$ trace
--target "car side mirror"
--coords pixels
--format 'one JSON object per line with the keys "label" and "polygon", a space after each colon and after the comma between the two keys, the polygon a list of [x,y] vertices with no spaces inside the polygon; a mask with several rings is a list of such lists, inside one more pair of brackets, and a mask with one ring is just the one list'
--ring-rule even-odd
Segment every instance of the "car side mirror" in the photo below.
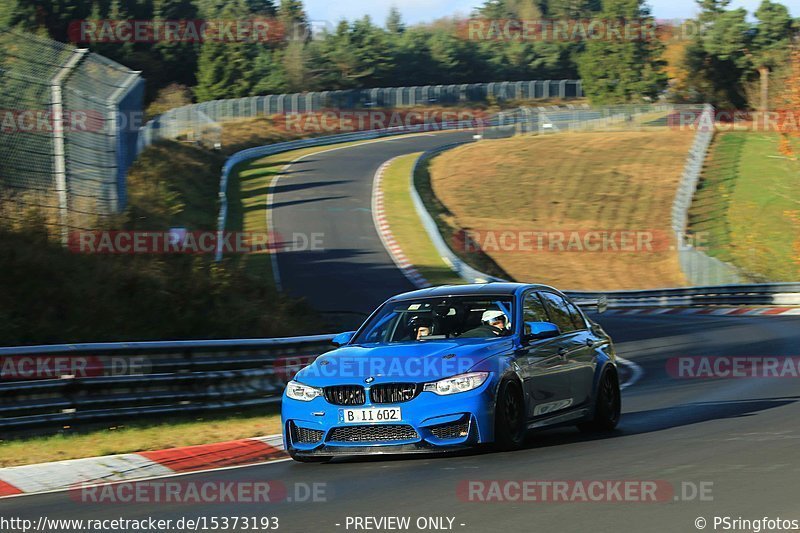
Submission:
{"label": "car side mirror", "polygon": [[533,341],[557,337],[560,335],[560,331],[557,325],[549,322],[526,322],[524,326],[524,333],[522,339],[523,343],[527,344]]}
{"label": "car side mirror", "polygon": [[348,332],[344,332],[337,335],[331,341],[335,346],[339,347],[349,343],[356,331],[350,331]]}

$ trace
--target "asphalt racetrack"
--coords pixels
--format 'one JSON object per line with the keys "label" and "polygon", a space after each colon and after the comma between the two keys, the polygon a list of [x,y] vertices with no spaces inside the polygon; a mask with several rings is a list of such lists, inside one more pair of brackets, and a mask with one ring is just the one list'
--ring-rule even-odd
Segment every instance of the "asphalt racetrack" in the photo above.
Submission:
{"label": "asphalt racetrack", "polygon": [[[608,317],[600,321],[617,340],[619,354],[641,365],[643,376],[623,392],[623,416],[617,432],[589,437],[569,427],[532,434],[525,450],[505,453],[480,452],[453,456],[412,456],[385,458],[342,459],[328,464],[301,464],[289,461],[176,477],[183,483],[273,481],[301,495],[316,483],[324,495],[320,500],[262,504],[86,503],[69,491],[0,500],[0,516],[97,519],[247,516],[278,516],[281,531],[355,531],[346,525],[348,517],[409,516],[413,524],[420,517],[453,517],[453,530],[480,532],[507,531],[696,531],[695,519],[706,518],[709,531],[714,515],[758,519],[763,517],[800,518],[796,487],[800,474],[798,445],[800,434],[797,378],[681,379],[668,374],[669,359],[680,356],[709,356],[796,355],[800,319],[769,317],[690,317],[657,315],[638,317]],[[497,502],[465,501],[462,484],[476,480],[617,480],[665,482],[675,489],[666,502]]]}
{"label": "asphalt racetrack", "polygon": [[[622,421],[615,433],[586,436],[570,426],[532,434],[524,450],[505,453],[482,451],[448,456],[414,456],[341,459],[328,464],[301,464],[288,460],[240,468],[180,476],[181,483],[271,481],[286,488],[290,501],[271,503],[180,504],[161,502],[131,503],[114,502],[88,503],[68,492],[23,496],[0,501],[0,517],[84,519],[278,516],[280,531],[311,532],[393,530],[390,523],[356,522],[355,517],[410,517],[409,531],[433,530],[438,522],[426,522],[420,530],[417,519],[443,517],[438,529],[471,532],[544,532],[699,531],[714,531],[714,517],[800,519],[797,488],[800,477],[800,390],[797,377],[772,378],[700,379],[675,375],[675,358],[693,356],[797,356],[800,344],[800,317],[692,316],[664,315],[595,317],[615,339],[619,355],[637,364],[636,371],[625,365]],[[277,259],[283,288],[326,310],[368,311],[388,296],[412,288],[385,252],[372,223],[369,200],[374,172],[388,158],[470,138],[470,131],[395,139],[313,155],[291,166],[277,184],[272,203],[274,225],[278,232],[324,233],[325,251],[279,254]],[[618,480],[659,485],[657,501],[576,501],[574,494],[566,501],[483,501],[463,489],[471,482],[576,481]],[[318,489],[316,502],[297,495],[314,486]]]}

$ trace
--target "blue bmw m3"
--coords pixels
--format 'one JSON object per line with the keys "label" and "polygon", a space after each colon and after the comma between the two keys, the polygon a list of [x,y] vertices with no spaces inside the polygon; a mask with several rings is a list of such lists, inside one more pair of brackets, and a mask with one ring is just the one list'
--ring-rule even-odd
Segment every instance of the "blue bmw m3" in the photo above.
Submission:
{"label": "blue bmw m3", "polygon": [[585,431],[611,431],[620,419],[621,403],[616,358],[610,337],[565,295],[550,286],[509,283],[490,283],[472,285],[435,287],[394,296],[379,307],[356,332],[341,333],[333,341],[338,348],[320,356],[288,382],[282,401],[283,443],[293,459],[304,462],[324,462],[336,456],[399,453],[439,452],[489,444],[502,451],[522,447],[527,430],[573,424]]}

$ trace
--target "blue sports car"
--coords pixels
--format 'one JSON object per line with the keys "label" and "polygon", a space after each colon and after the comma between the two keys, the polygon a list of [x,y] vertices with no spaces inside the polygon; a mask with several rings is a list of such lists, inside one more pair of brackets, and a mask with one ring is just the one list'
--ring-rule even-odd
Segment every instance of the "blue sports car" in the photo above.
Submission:
{"label": "blue sports car", "polygon": [[356,332],[341,333],[333,341],[339,348],[324,354],[302,370],[287,384],[282,403],[284,445],[293,459],[304,462],[323,462],[335,456],[449,451],[488,443],[501,450],[521,448],[527,430],[575,423],[581,430],[610,431],[619,423],[621,406],[619,382],[613,345],[608,335],[561,292],[548,286],[507,283],[432,287],[399,295],[383,303]]}

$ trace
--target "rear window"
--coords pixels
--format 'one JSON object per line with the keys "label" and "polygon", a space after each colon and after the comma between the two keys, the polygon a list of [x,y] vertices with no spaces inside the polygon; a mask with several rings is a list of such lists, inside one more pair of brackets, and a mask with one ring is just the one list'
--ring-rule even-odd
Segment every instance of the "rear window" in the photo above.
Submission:
{"label": "rear window", "polygon": [[545,304],[551,321],[558,326],[561,333],[567,333],[575,330],[576,328],[566,301],[561,297],[553,293],[544,292],[540,293]]}

